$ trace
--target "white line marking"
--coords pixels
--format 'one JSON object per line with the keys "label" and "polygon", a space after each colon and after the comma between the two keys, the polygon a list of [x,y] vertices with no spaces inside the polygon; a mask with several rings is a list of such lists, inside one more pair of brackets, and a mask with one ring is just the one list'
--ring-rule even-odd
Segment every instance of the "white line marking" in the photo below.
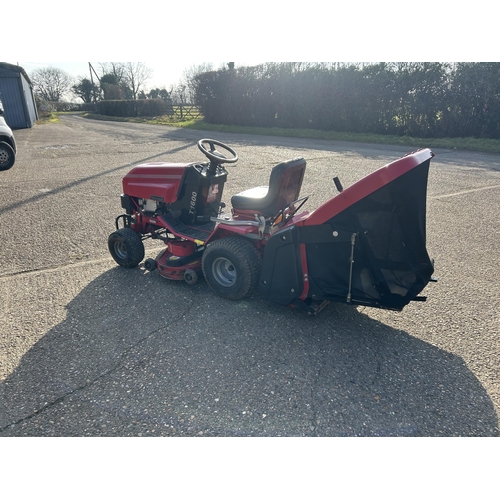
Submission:
{"label": "white line marking", "polygon": [[461,191],[453,193],[435,196],[430,197],[430,199],[439,199],[451,197],[469,193],[473,192],[477,192],[490,189],[500,188],[500,185],[496,185],[492,186],[489,186],[478,188]]}

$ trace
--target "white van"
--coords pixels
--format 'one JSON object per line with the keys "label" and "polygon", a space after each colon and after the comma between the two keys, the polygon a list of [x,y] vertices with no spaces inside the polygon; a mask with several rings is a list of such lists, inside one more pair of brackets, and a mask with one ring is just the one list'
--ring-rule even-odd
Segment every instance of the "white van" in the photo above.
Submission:
{"label": "white van", "polygon": [[7,170],[11,168],[14,165],[17,148],[14,136],[12,130],[7,124],[4,117],[4,110],[2,102],[0,100],[0,171]]}

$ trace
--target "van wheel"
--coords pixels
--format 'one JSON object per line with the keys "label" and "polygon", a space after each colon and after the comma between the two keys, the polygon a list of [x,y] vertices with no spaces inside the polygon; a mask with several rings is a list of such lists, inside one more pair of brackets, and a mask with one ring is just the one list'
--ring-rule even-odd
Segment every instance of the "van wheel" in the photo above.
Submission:
{"label": "van wheel", "polygon": [[14,165],[15,161],[15,153],[13,148],[6,142],[0,141],[0,171],[8,170]]}

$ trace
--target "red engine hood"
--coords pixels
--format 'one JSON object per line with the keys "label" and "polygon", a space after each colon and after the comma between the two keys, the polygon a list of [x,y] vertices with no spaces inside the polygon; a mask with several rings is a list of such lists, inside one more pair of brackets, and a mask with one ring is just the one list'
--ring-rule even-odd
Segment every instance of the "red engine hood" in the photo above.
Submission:
{"label": "red engine hood", "polygon": [[176,201],[179,187],[187,167],[198,164],[194,162],[190,163],[175,163],[155,162],[137,165],[129,171],[122,180],[123,192],[129,196],[147,199],[152,199],[171,203]]}

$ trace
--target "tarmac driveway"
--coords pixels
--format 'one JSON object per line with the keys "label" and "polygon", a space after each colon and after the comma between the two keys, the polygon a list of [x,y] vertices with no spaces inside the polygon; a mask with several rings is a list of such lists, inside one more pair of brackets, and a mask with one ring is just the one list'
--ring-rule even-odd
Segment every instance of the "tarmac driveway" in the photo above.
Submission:
{"label": "tarmac driveway", "polygon": [[[375,169],[410,151],[406,148],[191,131],[159,126],[93,121],[66,115],[61,122],[15,131],[19,152],[14,168],[0,173],[1,255],[0,284],[2,307],[0,314],[0,436],[497,436],[500,405],[499,279],[500,195],[500,156],[436,150],[429,177],[427,235],[429,252],[435,259],[439,282],[426,287],[427,302],[413,302],[401,313],[333,304],[314,317],[252,297],[235,303],[217,298],[202,279],[194,286],[166,280],[141,268],[127,270],[116,266],[107,249],[107,237],[114,229],[114,219],[120,212],[121,178],[134,164],[146,161],[202,161],[195,141],[207,135],[235,147],[241,159],[230,171],[223,198],[229,206],[230,195],[250,187],[265,184],[274,163],[302,155],[308,162],[302,193],[312,195],[305,208],[313,209],[336,192],[331,178],[338,175],[345,187]],[[147,255],[154,257],[163,247],[150,241]]]}

